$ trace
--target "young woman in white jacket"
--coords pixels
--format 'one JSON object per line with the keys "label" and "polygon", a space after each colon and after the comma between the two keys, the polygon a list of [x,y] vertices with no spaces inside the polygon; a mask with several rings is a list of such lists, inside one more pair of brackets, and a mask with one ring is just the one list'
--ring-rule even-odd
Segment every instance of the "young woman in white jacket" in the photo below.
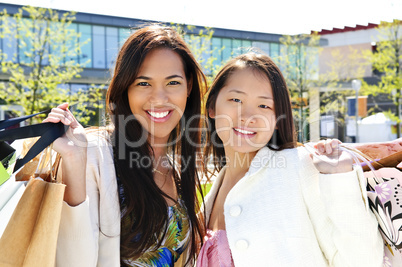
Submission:
{"label": "young woman in white jacket", "polygon": [[346,153],[341,153],[337,146],[341,143],[337,140],[320,141],[315,147],[317,152],[311,155],[304,146],[297,147],[290,98],[285,81],[279,69],[268,56],[254,53],[248,53],[230,60],[217,75],[211,87],[206,104],[209,125],[205,157],[205,161],[213,159],[215,171],[219,172],[205,201],[205,217],[207,232],[197,263],[197,267],[212,266],[301,266],[378,267],[382,265],[383,257],[383,245],[376,219],[368,208],[364,192],[366,186],[358,181],[362,174],[361,169],[352,165],[352,158]]}
{"label": "young woman in white jacket", "polygon": [[[113,125],[107,130],[85,131],[73,116],[65,103],[53,109],[46,121],[63,123],[70,126],[65,136],[56,140],[53,147],[62,157],[62,177],[66,188],[57,248],[56,266],[92,267],[99,266],[115,267],[120,266],[183,266],[194,261],[202,231],[202,224],[197,217],[198,207],[196,189],[199,184],[196,160],[200,144],[200,125],[201,97],[206,87],[205,76],[182,37],[173,28],[154,25],[138,29],[125,41],[117,57],[112,79],[107,92],[107,107]],[[192,131],[184,131],[185,126]]]}

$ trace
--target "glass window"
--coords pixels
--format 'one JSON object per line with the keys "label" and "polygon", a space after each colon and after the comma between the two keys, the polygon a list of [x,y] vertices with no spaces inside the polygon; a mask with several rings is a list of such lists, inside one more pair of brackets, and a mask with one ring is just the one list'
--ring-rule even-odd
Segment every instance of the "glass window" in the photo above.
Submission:
{"label": "glass window", "polygon": [[[63,52],[68,49],[66,49],[66,45],[63,40],[63,38],[59,38],[55,37],[57,38],[51,38],[52,40],[50,44],[50,49],[49,60],[51,65],[60,65],[64,64],[64,56],[66,52]],[[52,22],[50,25],[51,32],[63,32],[63,34],[65,30],[66,29],[62,28],[62,24],[58,22]]]}
{"label": "glass window", "polygon": [[228,38],[222,38],[222,59],[223,63],[225,62],[232,57],[232,40]]}
{"label": "glass window", "polygon": [[91,25],[85,24],[79,24],[79,31],[81,34],[79,41],[81,48],[81,52],[79,55],[79,63],[88,68],[88,67],[92,67],[92,42],[91,38],[92,34],[91,29]]}
{"label": "glass window", "polygon": [[30,31],[34,30],[33,27],[32,19],[22,18],[22,22],[21,20],[22,25],[19,30],[20,39],[18,49],[19,47],[19,62],[22,63],[28,64],[32,62],[32,58],[33,48],[31,39],[29,35],[31,35],[26,31]]}
{"label": "glass window", "polygon": [[107,68],[113,68],[114,65],[116,61],[118,50],[118,28],[110,27],[106,27],[106,50],[107,64]]}
{"label": "glass window", "polygon": [[218,67],[221,65],[222,61],[222,52],[221,54],[222,45],[221,38],[213,37],[212,38],[212,54],[215,59],[216,59],[214,62],[214,67]]}
{"label": "glass window", "polygon": [[101,26],[93,26],[93,67],[96,68],[100,68],[104,69],[106,68],[106,64],[105,59],[106,61],[105,44],[105,27]]}
{"label": "glass window", "polygon": [[252,41],[252,46],[256,48],[267,55],[270,55],[270,43],[266,42],[254,41],[253,43]]}
{"label": "glass window", "polygon": [[10,30],[10,34],[5,33],[3,40],[3,51],[7,57],[7,61],[17,62],[17,58],[18,46],[16,35],[17,37],[16,26],[15,28],[16,23],[14,18],[9,18],[8,25]]}
{"label": "glass window", "polygon": [[[67,48],[66,63],[69,61],[76,62],[78,62],[78,55],[76,49],[78,45],[78,38],[73,38],[69,37],[66,43]],[[78,31],[78,25],[75,23],[71,23],[68,27],[68,31],[75,34],[72,35],[76,35]]]}
{"label": "glass window", "polygon": [[119,48],[121,48],[121,47],[130,35],[131,33],[130,29],[126,28],[119,28]]}
{"label": "glass window", "polygon": [[279,43],[270,43],[270,52],[269,54],[273,61],[278,65],[280,64],[280,63],[279,59],[280,55]]}
{"label": "glass window", "polygon": [[234,57],[241,54],[242,48],[242,44],[241,40],[234,40],[232,41],[233,47],[233,57]]}
{"label": "glass window", "polygon": [[251,41],[247,40],[242,40],[242,52],[240,53],[245,53],[249,51],[251,46],[252,46],[251,43]]}

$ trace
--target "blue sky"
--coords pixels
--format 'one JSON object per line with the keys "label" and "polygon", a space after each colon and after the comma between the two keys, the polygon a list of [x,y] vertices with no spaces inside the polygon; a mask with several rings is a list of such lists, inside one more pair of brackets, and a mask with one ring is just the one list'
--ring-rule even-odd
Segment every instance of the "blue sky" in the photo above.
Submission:
{"label": "blue sky", "polygon": [[392,21],[392,19],[402,19],[402,0],[330,0],[245,0],[241,1],[231,0],[148,0],[100,0],[96,1],[92,0],[12,0],[3,2],[25,5],[29,5],[84,12],[162,21],[233,29],[272,33],[289,34],[308,33],[312,30],[331,29],[335,27],[341,28],[345,26],[365,25],[382,21]]}

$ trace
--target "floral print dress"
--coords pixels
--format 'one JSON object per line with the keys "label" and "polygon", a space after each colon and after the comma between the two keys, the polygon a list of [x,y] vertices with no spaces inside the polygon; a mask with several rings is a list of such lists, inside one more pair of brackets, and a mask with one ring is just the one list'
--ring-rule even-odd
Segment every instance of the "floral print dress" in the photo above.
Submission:
{"label": "floral print dress", "polygon": [[169,219],[168,223],[167,232],[164,237],[161,247],[157,249],[153,248],[148,249],[141,257],[134,260],[125,260],[125,263],[131,266],[152,267],[173,267],[175,262],[179,259],[181,255],[186,249],[190,240],[190,226],[186,210],[183,203],[179,200],[175,205],[168,208],[168,215]]}

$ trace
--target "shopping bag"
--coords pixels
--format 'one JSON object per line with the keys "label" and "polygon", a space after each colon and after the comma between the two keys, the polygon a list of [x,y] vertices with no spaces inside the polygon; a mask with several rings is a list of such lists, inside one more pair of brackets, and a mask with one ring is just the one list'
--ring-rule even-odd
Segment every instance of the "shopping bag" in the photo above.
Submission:
{"label": "shopping bag", "polygon": [[367,184],[369,207],[375,215],[379,224],[379,229],[384,241],[384,266],[402,266],[402,200],[402,191],[402,172],[396,168],[384,167],[377,170],[363,172],[367,180]]}
{"label": "shopping bag", "polygon": [[30,180],[4,232],[0,240],[0,266],[22,266],[26,267],[43,266],[54,266],[55,262],[57,240],[61,215],[62,205],[65,187],[62,183],[46,182],[39,178]]}
{"label": "shopping bag", "polygon": [[1,160],[0,169],[0,186],[6,181],[8,180],[12,172],[13,163],[15,163],[15,157],[16,157],[15,153],[15,149],[5,142],[4,141],[0,141],[0,162]]}
{"label": "shopping bag", "polygon": [[[56,179],[60,157],[56,155],[56,162],[53,164],[46,159],[53,158],[50,154],[54,154],[50,146],[40,154],[41,160],[39,164],[43,170],[51,170],[43,173],[38,173],[38,178],[31,178],[28,183],[25,190],[14,211],[0,239],[0,266],[54,266],[55,261],[57,240],[64,194],[65,186],[61,181]],[[43,168],[44,163],[52,166],[47,169]],[[49,181],[42,180],[41,176],[46,178]]]}
{"label": "shopping bag", "polygon": [[380,158],[374,160],[362,153],[363,157],[362,165],[367,183],[367,194],[369,207],[376,217],[379,225],[379,230],[384,242],[384,257],[383,266],[402,266],[402,186],[402,173],[400,169],[402,158],[402,151],[397,151],[390,155]]}
{"label": "shopping bag", "polygon": [[[47,154],[52,153],[52,149],[48,147],[53,141],[65,133],[67,128],[63,124],[44,123],[18,128],[0,131],[0,140],[18,139],[39,136],[40,137],[32,146],[23,158],[18,158],[15,163],[12,172],[17,171],[40,153],[40,159],[46,163],[39,163],[40,169],[38,177],[43,176],[44,171],[46,178],[48,169],[50,178],[47,182],[41,178],[31,178],[28,183],[0,239],[0,266],[54,266],[55,262],[56,248],[58,232],[65,186],[61,182],[54,179],[57,175],[55,173],[59,164],[58,160],[52,165],[52,157]],[[2,125],[10,122],[7,121],[0,121],[0,129]],[[46,169],[45,167],[49,162],[50,166]]]}
{"label": "shopping bag", "polygon": [[[7,179],[4,183],[0,185],[0,237],[1,237],[7,224],[10,219],[12,214],[16,207],[18,202],[20,199],[25,189],[27,182],[25,181],[16,181],[15,174],[11,174],[9,179]],[[15,150],[13,157],[14,159],[17,155],[21,155],[22,147],[23,140],[15,140],[10,146]],[[9,172],[12,172],[13,166],[12,162],[8,167]]]}

